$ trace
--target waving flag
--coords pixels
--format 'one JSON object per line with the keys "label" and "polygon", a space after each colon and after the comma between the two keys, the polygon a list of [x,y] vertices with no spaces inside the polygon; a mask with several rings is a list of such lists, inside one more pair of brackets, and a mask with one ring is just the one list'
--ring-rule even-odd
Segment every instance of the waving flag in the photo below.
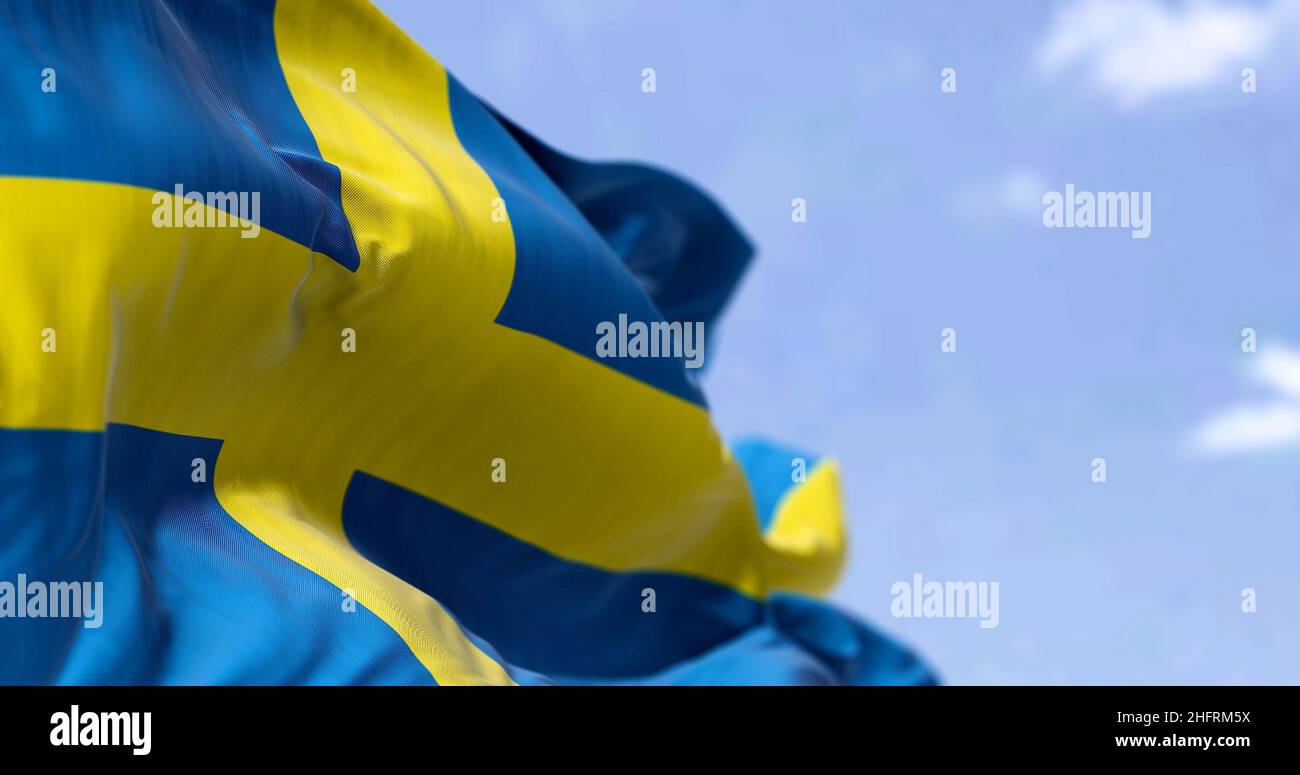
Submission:
{"label": "waving flag", "polygon": [[0,6],[0,651],[0,681],[30,683],[912,683],[932,680],[914,656],[815,598],[833,583],[845,553],[835,463],[752,441],[730,452],[719,438],[694,375],[711,326],[748,261],[750,246],[716,205],[682,180],[639,166],[583,163],[556,153],[483,104],[381,14],[362,2],[15,0]]}

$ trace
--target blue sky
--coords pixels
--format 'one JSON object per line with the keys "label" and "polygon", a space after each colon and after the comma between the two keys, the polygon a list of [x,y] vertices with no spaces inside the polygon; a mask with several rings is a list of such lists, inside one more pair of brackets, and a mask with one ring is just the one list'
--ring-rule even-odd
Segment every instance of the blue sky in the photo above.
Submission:
{"label": "blue sky", "polygon": [[[1142,0],[999,3],[997,12],[971,3],[526,1],[457,3],[381,0],[378,4],[470,88],[543,139],[580,157],[653,161],[697,181],[725,204],[759,247],[755,263],[718,331],[705,386],[718,424],[728,438],[757,433],[837,456],[843,465],[854,549],[836,600],[919,650],[953,683],[1300,683],[1300,564],[1295,561],[1300,499],[1300,263],[1300,129],[1300,1],[1173,4]],[[933,580],[999,581],[1000,625],[982,630],[974,620],[891,619],[889,586],[916,573]],[[1151,191],[1152,236],[1133,240],[1126,229],[1044,229],[1042,195],[1068,183],[1086,191]],[[957,353],[940,352],[940,330],[957,329]],[[1242,353],[1241,329],[1256,329],[1259,352]],[[790,221],[793,197],[807,200],[807,223]],[[657,92],[640,91],[642,68],[656,68]],[[1241,612],[1241,590],[1256,589],[1258,612]],[[957,70],[957,93],[939,90],[946,66]],[[1093,483],[1091,460],[1106,459],[1107,482]],[[1245,67],[1256,70],[1257,92],[1241,91]]]}

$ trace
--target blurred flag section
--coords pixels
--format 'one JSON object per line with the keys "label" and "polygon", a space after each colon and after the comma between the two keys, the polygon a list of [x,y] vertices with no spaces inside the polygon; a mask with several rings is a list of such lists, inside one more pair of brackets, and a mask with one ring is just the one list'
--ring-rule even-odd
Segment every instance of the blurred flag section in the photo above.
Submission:
{"label": "blurred flag section", "polygon": [[682,357],[604,358],[596,349],[598,325],[615,320],[702,322],[708,332],[749,259],[749,244],[714,203],[682,180],[636,165],[582,163],[553,151],[480,102],[380,13],[363,2],[13,0],[0,8],[0,511],[0,681],[11,683],[931,683],[932,675],[911,654],[814,597],[832,586],[846,552],[835,463],[752,441],[730,452],[715,433],[702,395]]}

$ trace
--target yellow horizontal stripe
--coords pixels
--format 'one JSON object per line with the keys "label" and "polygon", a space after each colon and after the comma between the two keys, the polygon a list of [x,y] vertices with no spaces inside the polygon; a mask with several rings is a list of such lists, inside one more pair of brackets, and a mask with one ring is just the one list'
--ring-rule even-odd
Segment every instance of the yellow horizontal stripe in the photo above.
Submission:
{"label": "yellow horizontal stripe", "polygon": [[[111,421],[164,431],[226,440],[214,470],[213,486],[224,509],[266,544],[340,587],[353,590],[358,601],[395,628],[440,683],[509,683],[506,673],[465,638],[457,625],[434,600],[362,558],[344,539],[339,518],[346,483],[355,466],[337,452],[345,447],[334,429],[334,449],[314,446],[310,422],[329,425],[349,384],[364,380],[364,366],[342,359],[337,335],[327,336],[329,315],[310,308],[312,288],[349,286],[354,280],[345,269],[264,228],[257,239],[241,239],[233,229],[156,229],[151,226],[152,192],[116,184],[0,177],[0,211],[10,217],[0,229],[0,254],[8,256],[0,302],[0,427],[100,430]],[[55,329],[55,352],[44,352],[41,331]],[[351,422],[362,422],[363,409],[353,408]],[[264,444],[284,432],[284,445]]]}
{"label": "yellow horizontal stripe", "polygon": [[828,592],[838,577],[845,560],[847,547],[838,464],[833,459],[823,458],[808,474],[806,480],[788,490],[777,505],[775,515],[766,537],[770,552],[769,561],[771,588],[815,594]]}

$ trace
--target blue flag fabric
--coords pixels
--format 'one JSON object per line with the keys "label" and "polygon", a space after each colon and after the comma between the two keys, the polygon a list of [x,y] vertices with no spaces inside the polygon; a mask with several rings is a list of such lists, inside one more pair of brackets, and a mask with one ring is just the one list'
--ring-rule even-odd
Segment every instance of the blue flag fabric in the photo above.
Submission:
{"label": "blue flag fabric", "polygon": [[354,1],[16,0],[0,10],[0,425],[0,683],[361,684],[507,683],[712,684],[913,684],[935,679],[912,653],[825,602],[847,551],[836,462],[755,440],[729,449],[716,434],[696,376],[714,340],[708,335],[750,258],[750,245],[719,207],[689,183],[641,165],[583,163],[552,150],[483,104],[372,6]]}

